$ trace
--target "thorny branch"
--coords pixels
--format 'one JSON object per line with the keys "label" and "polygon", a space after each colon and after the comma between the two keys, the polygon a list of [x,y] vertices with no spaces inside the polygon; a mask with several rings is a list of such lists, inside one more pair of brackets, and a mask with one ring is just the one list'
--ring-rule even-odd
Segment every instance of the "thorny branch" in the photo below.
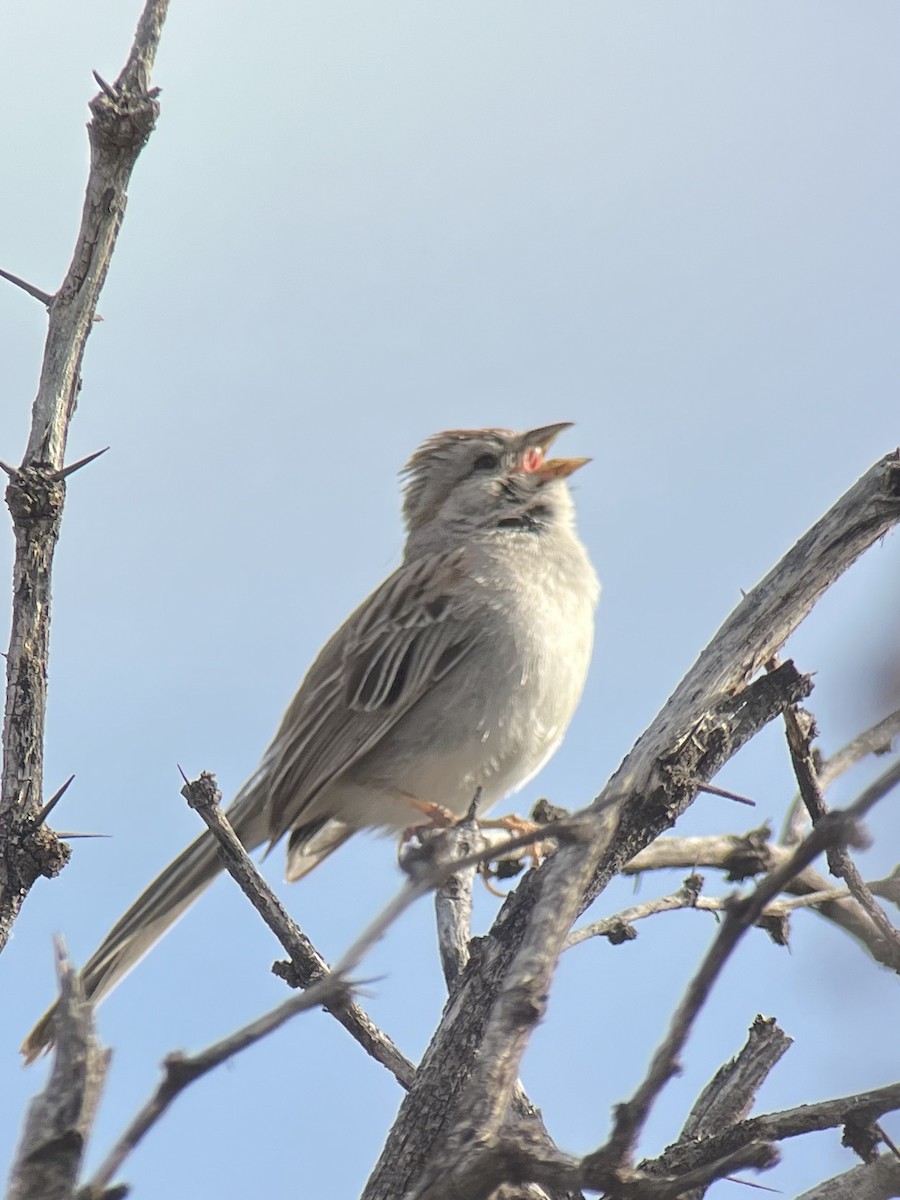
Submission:
{"label": "thorny branch", "polygon": [[169,0],[147,0],[125,68],[113,85],[105,85],[90,103],[89,135],[91,158],[81,223],[70,266],[57,293],[47,299],[49,318],[41,372],[25,455],[19,468],[5,467],[10,479],[6,494],[15,536],[12,627],[7,658],[7,684],[3,731],[3,769],[0,796],[0,951],[5,945],[24,899],[38,876],[54,876],[65,864],[70,853],[45,824],[34,823],[43,803],[43,757],[49,648],[52,565],[61,522],[66,489],[64,460],[69,424],[76,408],[83,355],[125,210],[128,184],[137,158],[154,129],[159,110],[156,91],[148,86]]}

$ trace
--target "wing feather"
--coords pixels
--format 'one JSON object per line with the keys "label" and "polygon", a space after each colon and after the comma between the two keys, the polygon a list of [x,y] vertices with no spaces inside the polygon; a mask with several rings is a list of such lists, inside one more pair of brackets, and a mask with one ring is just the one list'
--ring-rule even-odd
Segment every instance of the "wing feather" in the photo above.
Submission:
{"label": "wing feather", "polygon": [[469,620],[470,612],[460,602],[459,580],[466,572],[467,552],[457,549],[449,553],[430,555],[398,568],[347,621],[322,650],[291,704],[261,766],[270,781],[270,836],[273,844],[290,828],[301,826],[306,818],[319,819],[308,810],[319,793],[376,745],[429,688],[458,664],[477,645],[476,623]]}

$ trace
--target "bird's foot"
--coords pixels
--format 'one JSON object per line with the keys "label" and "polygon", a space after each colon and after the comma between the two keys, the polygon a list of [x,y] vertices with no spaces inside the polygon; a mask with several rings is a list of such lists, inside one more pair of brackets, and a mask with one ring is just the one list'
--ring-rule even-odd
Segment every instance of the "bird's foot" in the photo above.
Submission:
{"label": "bird's foot", "polygon": [[406,827],[399,838],[397,850],[398,861],[402,864],[404,849],[411,840],[415,838],[421,840],[420,835],[430,833],[438,830],[450,828],[457,824],[459,819],[455,814],[445,807],[436,803],[421,800],[411,797],[403,796],[404,802],[422,814],[426,819]]}
{"label": "bird's foot", "polygon": [[506,856],[502,852],[502,845],[497,848],[501,852],[496,859],[484,862],[478,870],[488,891],[501,899],[508,895],[493,885],[493,880],[505,880],[513,878],[528,868],[539,866],[554,847],[554,842],[539,837],[542,825],[513,813],[504,817],[480,821],[481,828],[492,828],[505,830],[513,838],[534,834],[534,840],[526,845],[513,847]]}

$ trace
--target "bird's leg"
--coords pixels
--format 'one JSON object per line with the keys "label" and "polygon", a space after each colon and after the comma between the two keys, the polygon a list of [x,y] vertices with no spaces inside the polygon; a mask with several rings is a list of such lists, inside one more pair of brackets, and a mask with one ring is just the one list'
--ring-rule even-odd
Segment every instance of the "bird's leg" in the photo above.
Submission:
{"label": "bird's leg", "polygon": [[398,861],[402,862],[404,848],[411,839],[429,833],[454,826],[459,819],[451,810],[437,803],[420,800],[412,796],[404,794],[399,798],[406,804],[421,813],[426,820],[407,826],[401,833],[397,848]]}
{"label": "bird's leg", "polygon": [[422,801],[412,797],[403,797],[405,802],[428,818],[420,827],[433,828],[448,828],[456,824],[459,819],[451,810],[437,803],[426,801]]}

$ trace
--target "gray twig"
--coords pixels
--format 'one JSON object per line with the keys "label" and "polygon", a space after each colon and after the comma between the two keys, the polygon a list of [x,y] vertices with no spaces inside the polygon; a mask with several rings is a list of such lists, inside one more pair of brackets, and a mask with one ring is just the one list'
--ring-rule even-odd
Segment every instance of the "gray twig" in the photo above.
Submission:
{"label": "gray twig", "polygon": [[798,1197],[797,1200],[890,1200],[900,1194],[900,1161],[892,1152],[880,1156],[872,1162],[856,1166],[848,1171],[818,1184]]}
{"label": "gray twig", "polygon": [[0,788],[0,844],[7,847],[0,878],[0,950],[5,944],[24,900],[38,876],[52,877],[66,864],[70,851],[44,824],[34,824],[41,807],[53,560],[61,524],[66,489],[64,459],[69,426],[76,407],[84,351],[124,215],[130,178],[135,162],[153,130],[159,109],[155,90],[149,90],[149,78],[169,0],[146,0],[129,56],[112,97],[103,91],[90,102],[92,117],[88,127],[91,158],[80,227],[70,266],[57,293],[51,297],[5,274],[48,305],[48,327],[38,391],[32,407],[32,422],[23,463],[12,472],[6,494],[15,536],[12,624],[7,662],[7,688],[3,734],[3,773]]}
{"label": "gray twig", "polygon": [[835,811],[823,817],[786,863],[774,869],[758,883],[752,894],[731,904],[720,929],[696,974],[690,982],[672,1018],[668,1032],[653,1057],[647,1074],[632,1097],[617,1107],[613,1131],[606,1145],[595,1153],[613,1167],[626,1163],[654,1104],[665,1084],[679,1071],[679,1058],[695,1020],[726,963],[746,931],[758,920],[764,909],[784,888],[788,881],[805,868],[823,851],[834,845],[858,840],[859,835],[855,823],[856,813]]}
{"label": "gray twig", "polygon": [[11,1173],[8,1200],[72,1200],[82,1158],[104,1083],[110,1055],[99,1047],[94,1027],[92,1006],[85,999],[79,979],[70,962],[61,939],[57,939],[55,949],[60,996],[57,1020],[57,1038],[53,1067],[44,1091],[31,1103]]}
{"label": "gray twig", "polygon": [[695,1102],[682,1130],[680,1142],[705,1137],[737,1123],[747,1116],[759,1089],[773,1068],[790,1047],[793,1041],[780,1028],[775,1020],[758,1015],[750,1028],[746,1042],[738,1054],[719,1069]]}
{"label": "gray twig", "polygon": [[[814,827],[827,816],[828,808],[813,759],[812,742],[815,732],[814,722],[804,712],[792,708],[785,711],[784,718],[789,749],[800,792]],[[872,922],[882,940],[881,960],[900,974],[900,932],[892,924],[864,882],[860,873],[844,845],[836,844],[828,850],[827,859],[831,873],[845,881],[854,898]],[[871,792],[867,789],[862,811],[867,810],[875,801]]]}
{"label": "gray twig", "polygon": [[900,783],[900,760],[898,760],[863,790],[856,801],[856,807],[862,813],[866,812],[883,798]]}
{"label": "gray twig", "polygon": [[[652,870],[706,868],[723,870],[728,880],[741,880],[767,871],[789,859],[792,849],[771,841],[771,831],[765,827],[740,835],[731,834],[688,837],[668,836],[659,838],[639,852],[622,870],[628,875],[638,875]],[[794,907],[813,906],[816,912],[854,938],[878,961],[888,965],[884,941],[875,925],[852,897],[831,885],[825,877],[811,866],[786,884],[786,892],[798,898],[797,906],[785,901],[774,901],[769,911],[781,909],[786,912]],[[871,881],[870,891],[894,900],[900,890],[895,880]],[[889,792],[889,785],[875,790],[874,785],[859,797],[858,804],[867,799],[866,808]]]}
{"label": "gray twig", "polygon": [[[225,867],[260,914],[290,957],[290,964],[276,964],[272,970],[292,986],[307,989],[335,975],[345,979],[355,964],[331,969],[305,934],[287,912],[258,870],[235,834],[219,804],[221,797],[213,775],[205,772],[195,781],[185,783],[182,793],[204,821],[218,842]],[[387,1068],[404,1088],[410,1087],[416,1069],[385,1033],[377,1027],[362,1007],[344,992],[338,991],[323,1006],[354,1038],[370,1056]]]}
{"label": "gray twig", "polygon": [[[457,869],[435,889],[435,912],[440,958],[448,993],[452,992],[469,959],[469,943],[471,935],[472,891],[477,867],[473,864]],[[484,844],[478,830],[473,809],[468,818],[446,833],[446,851],[449,858],[465,859]]]}
{"label": "gray twig", "polygon": [[[900,735],[900,708],[859,734],[838,751],[816,767],[819,784],[824,793],[841,776],[858,763],[870,755],[878,756],[890,753],[893,739]],[[802,837],[806,820],[806,812],[799,790],[791,802],[782,830],[780,840],[783,845],[795,845]]]}
{"label": "gray twig", "polygon": [[[691,909],[718,914],[727,912],[734,901],[735,896],[713,897],[698,894],[703,877],[691,875],[676,893],[652,898],[576,929],[566,939],[566,950],[596,937],[606,937],[614,946],[638,937],[632,923],[663,912]],[[768,929],[771,921],[780,921],[799,908],[813,907],[846,898],[851,894],[847,888],[834,887],[789,898],[779,898],[766,905],[760,915],[759,926]]]}
{"label": "gray twig", "polygon": [[692,1169],[709,1161],[716,1161],[724,1154],[758,1141],[772,1142],[860,1122],[873,1123],[884,1114],[900,1108],[900,1082],[884,1087],[749,1118],[723,1131],[690,1143],[678,1143],[667,1148],[659,1158],[646,1166],[669,1172]]}
{"label": "gray twig", "polygon": [[[690,1144],[735,1125],[748,1115],[760,1087],[776,1064],[792,1044],[792,1039],[786,1036],[774,1020],[757,1016],[750,1029],[747,1040],[738,1055],[722,1066],[703,1090],[693,1106],[681,1133],[678,1145]],[[705,1184],[684,1193],[683,1200],[701,1200],[705,1190]],[[655,1163],[644,1161],[639,1168],[653,1174]]]}

